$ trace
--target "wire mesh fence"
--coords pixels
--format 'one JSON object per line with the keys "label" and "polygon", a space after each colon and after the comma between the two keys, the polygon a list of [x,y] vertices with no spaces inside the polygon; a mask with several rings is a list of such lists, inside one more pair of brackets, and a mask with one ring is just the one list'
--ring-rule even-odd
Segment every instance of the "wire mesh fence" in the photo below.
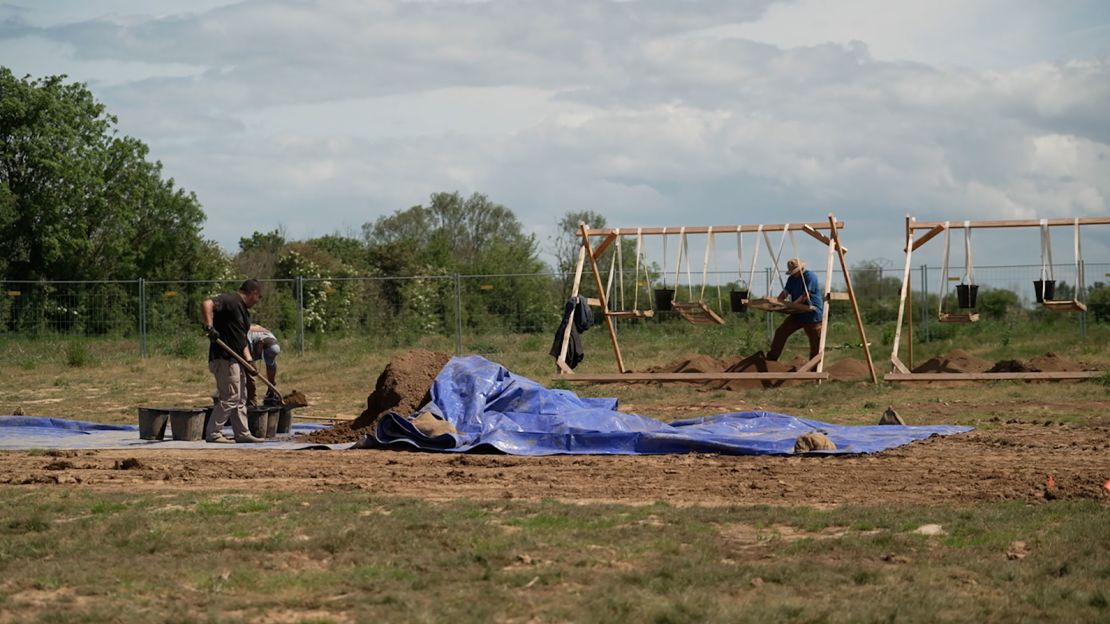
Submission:
{"label": "wire mesh fence", "polygon": [[[530,348],[546,348],[560,322],[573,275],[561,273],[464,275],[455,274],[388,277],[322,277],[262,280],[264,298],[251,312],[254,321],[269,328],[287,345],[303,352],[336,338],[357,337],[388,347],[401,347],[433,339],[457,352],[493,354],[518,347],[523,336]],[[53,281],[0,283],[0,335],[11,337],[66,336],[109,336],[134,340],[139,353],[192,351],[190,343],[200,335],[199,307],[204,299],[239,286],[235,281],[156,281],[136,280],[91,282]],[[751,297],[776,296],[785,276],[768,266],[748,275],[752,285],[733,272],[707,272],[705,279],[668,285],[678,299],[703,301],[737,326],[728,334],[762,342],[773,331],[774,316],[737,307],[739,290]],[[987,318],[1041,314],[1033,283],[1046,275],[1041,265],[976,266],[975,279],[979,287],[976,307]],[[1061,331],[1085,332],[1087,322],[1110,322],[1110,264],[1061,264],[1054,267],[1055,286],[1051,299],[1083,299],[1089,311],[1072,315]],[[926,337],[938,313],[957,307],[954,284],[963,276],[962,267],[919,266],[911,268],[910,311]],[[853,286],[865,324],[890,324],[897,318],[904,268],[866,267],[851,270]],[[581,294],[596,298],[599,284],[609,293],[610,309],[654,309],[658,273],[637,277],[630,270],[611,278],[607,270],[596,279],[587,271],[582,280]],[[638,332],[681,332],[683,324],[668,313],[645,319],[616,321],[617,330],[634,339]],[[843,274],[834,270],[831,287],[835,291],[847,290]],[[834,302],[832,318],[849,322],[843,302]]]}

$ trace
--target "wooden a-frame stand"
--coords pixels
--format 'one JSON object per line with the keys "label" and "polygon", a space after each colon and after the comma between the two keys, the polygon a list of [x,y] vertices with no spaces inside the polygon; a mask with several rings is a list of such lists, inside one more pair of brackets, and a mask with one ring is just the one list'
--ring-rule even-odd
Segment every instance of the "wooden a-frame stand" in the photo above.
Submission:
{"label": "wooden a-frame stand", "polygon": [[[846,250],[841,243],[839,231],[845,226],[829,213],[827,223],[704,226],[694,227],[609,228],[591,229],[585,224],[580,225],[581,244],[572,289],[572,297],[579,294],[583,271],[588,259],[598,293],[598,299],[588,299],[588,304],[600,307],[612,345],[619,374],[576,374],[565,364],[571,328],[569,324],[563,337],[562,348],[556,362],[561,380],[596,383],[642,381],[775,380],[806,380],[819,382],[830,377],[824,370],[824,361],[830,300],[845,300],[850,302],[873,384],[878,381],[845,257]],[[686,234],[733,233],[802,231],[827,246],[827,253],[825,271],[822,328],[819,343],[819,353],[795,372],[652,373],[633,373],[625,366],[613,321],[614,318],[627,317],[629,313],[610,311],[597,260],[619,236],[636,234],[655,236],[680,233]],[[834,257],[839,258],[839,266],[847,287],[845,293],[831,291]],[[596,247],[591,243],[591,237],[603,237]]]}
{"label": "wooden a-frame stand", "polygon": [[[905,261],[896,330],[891,353],[892,371],[884,376],[885,381],[955,381],[1020,380],[1055,380],[1099,378],[1105,373],[1100,371],[1046,372],[947,373],[914,373],[910,370],[913,366],[913,329],[912,314],[906,314],[907,310],[912,309],[911,264],[912,253],[949,228],[964,228],[965,221],[933,222],[919,222],[907,215],[905,234]],[[1020,220],[992,220],[966,221],[966,227],[983,229],[996,228],[1040,228],[1043,222],[1036,219]],[[1046,219],[1045,226],[1103,225],[1110,224],[1110,217]],[[909,366],[903,363],[898,356],[904,319],[907,320],[908,335],[907,346]],[[915,237],[915,231],[926,231],[919,237]]]}

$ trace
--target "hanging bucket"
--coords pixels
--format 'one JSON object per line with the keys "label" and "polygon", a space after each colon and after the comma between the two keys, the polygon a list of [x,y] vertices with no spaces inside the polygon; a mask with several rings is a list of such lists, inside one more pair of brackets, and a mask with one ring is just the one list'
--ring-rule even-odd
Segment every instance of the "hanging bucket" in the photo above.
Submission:
{"label": "hanging bucket", "polygon": [[958,307],[966,309],[976,308],[978,284],[958,284],[956,287],[958,302]]}
{"label": "hanging bucket", "polygon": [[655,297],[655,309],[658,311],[672,311],[672,304],[675,292],[673,289],[655,289],[654,293]]}
{"label": "hanging bucket", "polygon": [[1036,303],[1044,303],[1046,300],[1051,301],[1055,299],[1055,280],[1034,280]]}
{"label": "hanging bucket", "polygon": [[730,310],[735,313],[746,313],[747,309],[746,301],[748,300],[749,294],[749,290],[732,290],[730,293]]}

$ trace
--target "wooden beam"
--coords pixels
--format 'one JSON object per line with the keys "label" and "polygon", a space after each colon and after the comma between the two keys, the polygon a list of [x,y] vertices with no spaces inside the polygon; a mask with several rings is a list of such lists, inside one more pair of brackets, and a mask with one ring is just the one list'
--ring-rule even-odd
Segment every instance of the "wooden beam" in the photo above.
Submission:
{"label": "wooden beam", "polygon": [[[815,223],[779,224],[764,224],[761,231],[759,225],[721,225],[685,227],[685,234],[708,234],[710,229],[715,233],[734,233],[739,231],[744,233],[762,231],[770,232],[793,231],[804,231],[807,226],[815,230],[829,230],[830,226],[823,222]],[[586,235],[591,236],[606,236],[615,235],[619,232],[628,235],[635,232],[635,228],[601,228],[591,229],[587,228]],[[645,235],[670,235],[679,233],[679,227],[667,226],[669,227],[649,227],[641,228],[639,233]],[[836,227],[842,229],[846,225],[842,222],[837,222]]]}
{"label": "wooden beam", "polygon": [[611,234],[606,236],[605,240],[600,243],[597,248],[593,250],[592,254],[594,258],[599,258],[609,246],[616,240],[617,236],[616,234]]}
{"label": "wooden beam", "polygon": [[945,226],[942,224],[931,229],[912,243],[912,249],[915,251],[933,238],[941,233],[945,230]]}
{"label": "wooden beam", "polygon": [[850,274],[850,270],[845,259],[844,252],[840,244],[839,234],[834,215],[830,213],[828,217],[831,233],[831,237],[834,243],[846,283],[846,287],[863,348],[871,379],[873,383],[878,383],[878,380],[861,316]]}
{"label": "wooden beam", "polygon": [[704,381],[727,380],[809,380],[813,381],[826,380],[830,377],[828,373],[804,372],[763,372],[749,373],[724,372],[720,373],[635,373],[613,374],[579,374],[556,377],[559,381],[602,383],[648,381]]}
{"label": "wooden beam", "polygon": [[1100,371],[1078,371],[1076,372],[1011,372],[981,373],[890,373],[884,376],[885,381],[981,381],[1004,380],[1069,380],[1090,379],[1102,377],[1105,373]]}
{"label": "wooden beam", "polygon": [[827,295],[827,299],[831,301],[838,301],[836,300],[845,301],[850,301],[849,293],[843,292],[828,292]]}
{"label": "wooden beam", "polygon": [[899,307],[896,324],[896,329],[893,341],[891,356],[892,363],[901,364],[898,356],[904,318],[906,308],[907,288],[912,259],[912,232],[914,228],[914,222],[912,218],[907,215],[909,222],[908,229],[911,231],[906,235],[905,251],[905,264],[899,299]]}
{"label": "wooden beam", "polygon": [[[1040,219],[1020,219],[1018,220],[990,220],[968,221],[968,228],[1009,228],[1038,227],[1042,225]],[[1078,219],[1080,225],[1110,225],[1110,216],[1105,217],[1082,217]],[[915,222],[912,226],[914,230],[931,229],[944,226],[944,222],[934,221],[926,222]],[[1047,219],[1047,226],[1074,226],[1076,220],[1072,218],[1059,218],[1055,219]],[[963,222],[959,221],[961,227]]]}
{"label": "wooden beam", "polygon": [[[587,226],[582,222],[580,229],[583,242],[583,247],[589,260],[597,289],[600,306],[603,310],[608,310],[604,285],[602,284],[601,277],[595,254],[591,247]],[[604,315],[605,320],[619,371],[623,373],[627,371],[623,361],[618,342],[612,316]]]}
{"label": "wooden beam", "polygon": [[[564,331],[559,354],[556,360],[556,365],[559,372],[563,374],[568,374],[573,371],[566,363],[566,357],[568,352],[573,325],[573,313],[568,321]],[[583,244],[579,250],[573,282],[571,296],[579,296],[582,275],[586,254],[586,248]]]}
{"label": "wooden beam", "polygon": [[[905,284],[907,294],[906,305],[909,312],[907,317],[908,325],[907,348],[907,354],[908,366],[912,369],[914,366],[914,353],[913,310],[912,283],[912,272],[907,272],[905,276],[906,281]],[[908,241],[913,239],[913,232],[910,228],[911,222],[909,215],[907,215],[905,235]]]}
{"label": "wooden beam", "polygon": [[904,374],[910,374],[911,372],[901,361],[896,355],[892,355],[891,359],[891,363],[894,368],[894,371]]}

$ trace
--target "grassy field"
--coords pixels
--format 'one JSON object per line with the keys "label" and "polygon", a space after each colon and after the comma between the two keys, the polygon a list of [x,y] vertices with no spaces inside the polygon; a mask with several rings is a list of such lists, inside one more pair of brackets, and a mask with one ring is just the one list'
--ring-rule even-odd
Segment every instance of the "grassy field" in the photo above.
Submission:
{"label": "grassy field", "polygon": [[632,506],[503,501],[430,502],[376,497],[362,493],[268,494],[183,492],[148,495],[0,488],[3,521],[0,525],[0,620],[148,622],[329,621],[577,622],[800,621],[808,622],[915,621],[1105,621],[1110,615],[1110,544],[1106,508],[1091,502],[1032,507],[1018,502],[966,508],[889,508],[884,506],[826,509],[772,507],[678,508],[662,503]]}
{"label": "grassy field", "polygon": [[[607,504],[541,499],[452,497],[448,500],[385,496],[336,478],[321,479],[318,487],[259,489],[125,478],[111,487],[76,483],[0,485],[0,622],[356,622],[360,621],[591,622],[791,621],[795,622],[1110,621],[1110,497],[1050,501],[1026,499],[960,504],[893,504],[878,498],[869,504],[720,506],[649,500]],[[1081,428],[1107,425],[1110,377],[1080,384],[1001,382],[948,387],[836,382],[744,391],[710,391],[679,385],[573,386],[584,395],[620,397],[627,409],[668,420],[741,409],[768,409],[840,423],[873,423],[888,404],[913,423],[961,423],[1004,434],[1008,420],[1060,424]],[[139,359],[134,339],[0,338],[0,414],[20,405],[27,414],[133,423],[138,405],[203,405],[211,391],[202,338],[190,335],[152,341],[151,356]],[[307,392],[315,416],[353,416],[361,411],[377,376],[392,354],[414,347],[453,352],[453,340],[433,337],[415,345],[391,344],[387,337],[312,338],[303,356],[287,344],[278,383]],[[1071,318],[1044,321],[932,327],[933,340],[915,343],[915,360],[960,348],[986,359],[1026,358],[1048,352],[1110,368],[1110,327],[1092,326],[1083,340]],[[702,330],[677,324],[621,327],[626,362],[638,370],[691,352],[726,357],[766,347],[766,323],[756,318]],[[488,354],[514,371],[546,381],[552,370],[549,335],[471,337],[464,350]],[[587,336],[587,370],[613,372],[613,357],[604,332],[593,330]],[[836,324],[831,331],[829,360],[861,356],[853,325]],[[886,371],[892,327],[868,327],[879,374]],[[25,452],[15,461],[37,476],[50,454]],[[1110,476],[1110,463],[1095,456],[1083,474]],[[795,459],[770,457],[758,464],[768,471]],[[1042,460],[1053,452],[1050,439],[1035,455]],[[790,344],[795,356],[805,347],[799,335]]]}
{"label": "grassy field", "polygon": [[[137,406],[207,405],[213,383],[205,365],[206,340],[194,334],[151,339],[150,356],[140,359],[136,340],[115,338],[0,337],[0,414],[20,406],[26,413],[109,422],[134,422]],[[776,409],[848,423],[870,421],[887,405],[922,405],[926,414],[947,415],[950,421],[970,423],[1005,414],[992,407],[1008,403],[1022,413],[1024,398],[1050,402],[1054,395],[1064,400],[1052,416],[1066,420],[1085,419],[1082,399],[1104,397],[1109,379],[1087,383],[1055,385],[1047,396],[1042,385],[1000,382],[942,389],[904,384],[835,383],[738,392],[710,391],[673,384],[574,386],[575,390],[593,396],[615,396],[649,416],[653,407],[708,404],[709,408],[724,407]],[[306,391],[312,405],[306,415],[352,417],[360,413],[379,373],[392,355],[413,347],[454,353],[454,340],[434,336],[412,344],[398,345],[376,335],[310,338],[303,355],[288,343],[280,360],[279,388]],[[1104,368],[1110,368],[1110,325],[1091,325],[1086,338],[1081,337],[1073,317],[1052,317],[1036,323],[996,322],[962,326],[931,324],[932,341],[915,343],[915,362],[959,348],[988,360],[1032,357],[1049,351]],[[670,361],[683,354],[700,353],[722,358],[754,352],[767,346],[767,323],[752,314],[721,327],[697,328],[681,323],[621,324],[621,343],[626,364],[635,371]],[[484,354],[513,371],[546,382],[554,371],[548,335],[493,335],[466,339],[464,352]],[[587,357],[579,371],[616,372],[612,350],[603,328],[586,333]],[[854,324],[833,323],[828,341],[829,364],[846,357],[863,358]],[[878,375],[889,370],[891,324],[867,328]],[[803,354],[805,339],[799,334],[792,339],[784,358]],[[956,404],[962,409],[939,409]],[[910,361],[903,348],[902,361]]]}

